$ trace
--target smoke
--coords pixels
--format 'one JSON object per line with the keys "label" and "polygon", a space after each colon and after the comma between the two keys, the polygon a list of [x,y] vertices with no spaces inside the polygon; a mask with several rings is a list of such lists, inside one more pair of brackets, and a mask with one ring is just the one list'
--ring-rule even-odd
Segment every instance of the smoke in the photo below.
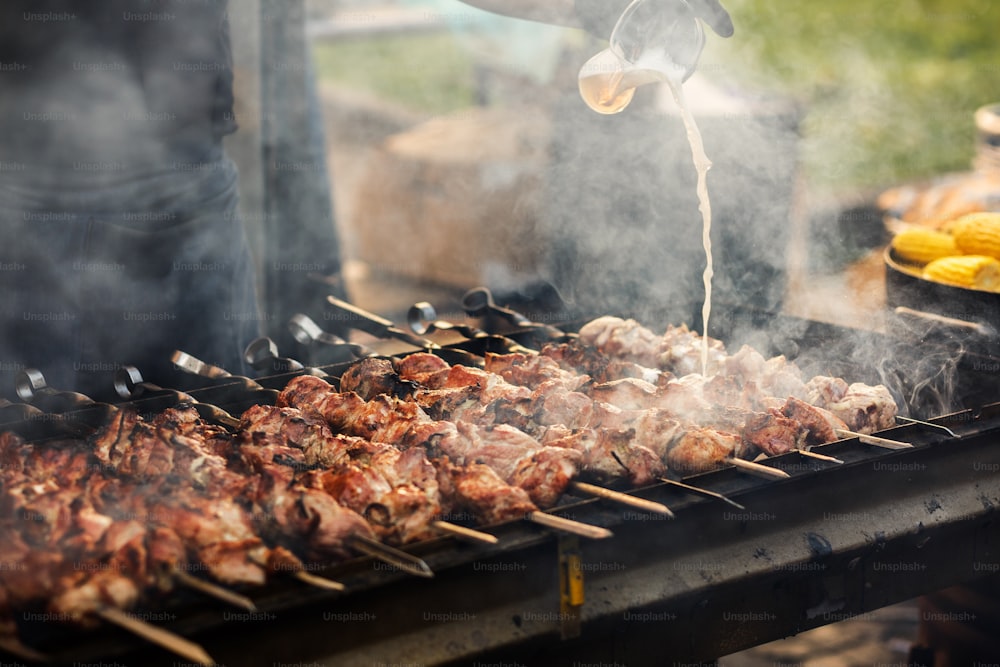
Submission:
{"label": "smoke", "polygon": [[[552,269],[551,280],[579,311],[628,312],[641,316],[664,311],[676,322],[689,322],[690,304],[703,301],[701,274],[706,261],[701,241],[702,223],[695,190],[696,174],[681,119],[663,91],[640,90],[632,106],[617,116],[597,116],[569,92],[556,108],[550,172],[543,221]],[[712,234],[716,272],[712,295],[719,304],[742,304],[773,310],[780,307],[784,285],[786,246],[791,235],[789,219],[795,179],[797,126],[794,110],[719,91],[697,77],[687,82],[685,91],[713,165],[707,177],[713,213]]]}

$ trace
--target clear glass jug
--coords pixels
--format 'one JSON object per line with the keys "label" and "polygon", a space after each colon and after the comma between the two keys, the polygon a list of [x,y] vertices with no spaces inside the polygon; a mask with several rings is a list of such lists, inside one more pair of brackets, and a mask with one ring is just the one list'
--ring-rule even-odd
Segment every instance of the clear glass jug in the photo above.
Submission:
{"label": "clear glass jug", "polygon": [[609,47],[592,57],[581,69],[579,75],[579,87],[581,95],[590,108],[601,114],[615,114],[625,109],[631,101],[638,86],[650,83],[669,81],[679,83],[690,77],[695,70],[705,42],[704,31],[694,12],[685,0],[635,0],[628,5],[612,31]]}

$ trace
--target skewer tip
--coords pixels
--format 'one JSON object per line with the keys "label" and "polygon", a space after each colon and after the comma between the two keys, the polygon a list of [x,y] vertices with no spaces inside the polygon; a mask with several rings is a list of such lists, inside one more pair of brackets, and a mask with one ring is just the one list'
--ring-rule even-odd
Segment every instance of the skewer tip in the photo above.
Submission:
{"label": "skewer tip", "polygon": [[780,469],[758,463],[737,458],[732,458],[728,460],[734,467],[760,477],[776,479],[786,479],[791,477],[788,473]]}
{"label": "skewer tip", "polygon": [[851,437],[856,438],[862,443],[889,449],[906,449],[913,448],[912,444],[907,442],[899,441],[868,434],[860,433],[843,429],[835,429],[835,433],[841,437]]}
{"label": "skewer tip", "polygon": [[208,581],[203,580],[179,569],[175,569],[173,575],[178,583],[228,604],[232,605],[250,612],[256,612],[257,608],[254,602],[248,597]]}
{"label": "skewer tip", "polygon": [[818,460],[839,464],[844,464],[844,461],[835,457],[821,454],[804,449],[796,450],[800,455]]}
{"label": "skewer tip", "polygon": [[670,508],[663,504],[600,486],[577,481],[571,483],[571,487],[574,491],[603,499],[653,514],[663,515],[671,518],[675,516]]}
{"label": "skewer tip", "polygon": [[337,592],[342,592],[346,590],[346,586],[339,582],[332,580],[301,570],[296,570],[293,575],[293,577],[311,586],[322,589]]}
{"label": "skewer tip", "polygon": [[498,543],[499,539],[494,535],[448,522],[439,520],[432,523],[432,527],[439,532],[452,536],[459,539],[474,543],[494,545]]}
{"label": "skewer tip", "polygon": [[605,539],[613,536],[612,532],[605,528],[584,523],[565,518],[560,516],[539,511],[534,511],[527,515],[526,520],[550,528],[592,539]]}
{"label": "skewer tip", "polygon": [[96,608],[93,613],[106,622],[113,624],[192,662],[209,667],[218,664],[207,652],[203,647],[166,629],[153,625],[117,608],[111,607]]}

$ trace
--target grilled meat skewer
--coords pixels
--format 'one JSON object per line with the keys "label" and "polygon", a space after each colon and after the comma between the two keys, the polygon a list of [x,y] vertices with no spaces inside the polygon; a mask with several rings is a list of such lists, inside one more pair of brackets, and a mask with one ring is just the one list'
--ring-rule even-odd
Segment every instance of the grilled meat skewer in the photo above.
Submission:
{"label": "grilled meat skewer", "polygon": [[[292,381],[282,395],[276,408],[251,408],[254,413],[274,416],[276,411],[284,420],[278,422],[280,428],[287,424],[289,415],[302,415],[297,418],[299,424],[310,423],[310,414],[321,416],[322,405],[330,408],[335,421],[322,420],[323,425],[339,426],[349,432],[375,435],[371,441],[358,435],[330,434],[325,442],[336,441],[343,443],[344,449],[366,457],[370,454],[382,455],[381,462],[393,461],[391,474],[399,481],[413,481],[416,470],[418,487],[430,489],[437,485],[444,516],[471,515],[482,523],[489,524],[518,519],[538,509],[525,490],[508,484],[491,468],[478,463],[459,465],[446,457],[432,457],[416,440],[421,433],[438,434],[433,429],[422,431],[427,417],[421,419],[414,413],[406,412],[398,424],[386,422],[386,430],[367,428],[369,414],[355,415],[353,420],[344,403],[322,403],[322,399],[337,393],[326,381],[310,376],[303,376]],[[340,454],[330,455],[328,446],[305,445],[314,441],[310,436],[298,440],[304,451],[329,452],[321,457],[335,465],[345,459]],[[388,451],[389,443],[376,440],[385,432],[403,436],[409,447],[391,447],[399,452],[398,457]],[[356,394],[335,396],[360,409],[364,409],[364,403]],[[433,481],[429,476],[428,463],[434,471]],[[403,428],[410,423],[414,428]]]}
{"label": "grilled meat skewer", "polygon": [[[707,380],[696,374],[658,387],[634,378],[588,387],[588,378],[560,368],[556,362],[541,355],[487,354],[485,369],[451,366],[436,356],[417,353],[398,362],[398,370],[387,360],[366,360],[353,365],[342,377],[341,389],[385,389],[405,383],[414,401],[442,418],[477,420],[487,424],[501,414],[497,404],[506,401],[505,422],[513,412],[516,423],[543,443],[582,451],[586,457],[583,469],[609,477],[621,474],[620,460],[633,474],[633,483],[660,476],[663,471],[653,464],[635,466],[634,461],[648,461],[651,454],[680,473],[701,472],[751,457],[757,451],[775,455],[839,439],[838,431],[847,425],[831,413],[791,396],[781,403],[779,398],[755,396],[753,387],[741,386],[735,379],[721,375]],[[734,407],[716,409],[706,396],[725,401]],[[683,417],[691,414],[708,415],[698,426]],[[594,394],[615,400],[615,405],[591,398]],[[410,382],[429,386],[429,389],[411,389]],[[523,384],[510,384],[508,378]]]}
{"label": "grilled meat skewer", "polygon": [[[894,426],[897,406],[889,393],[883,385],[870,386],[859,383],[849,384],[842,379],[818,376],[806,381],[797,367],[782,356],[766,359],[747,345],[732,355],[728,355],[720,340],[710,339],[710,373],[734,376],[745,382],[753,382],[764,393],[773,396],[794,396],[820,408],[824,408],[848,424],[850,430],[862,433],[869,433]],[[701,337],[685,327],[669,327],[661,337],[634,321],[613,317],[600,317],[580,328],[579,342],[609,359],[637,363],[679,377],[694,374],[698,367]],[[579,358],[587,355],[565,354],[556,346],[549,346],[541,355],[556,358]]]}
{"label": "grilled meat skewer", "polygon": [[[386,388],[400,382],[418,385],[409,396],[431,418],[453,422],[463,431],[478,431],[466,436],[476,440],[483,431],[509,434],[508,439],[523,448],[554,447],[578,453],[581,472],[601,482],[628,476],[633,485],[649,484],[665,472],[659,458],[648,448],[635,443],[633,434],[618,428],[588,428],[588,422],[593,414],[589,398],[560,386],[548,386],[537,392],[511,384],[498,375],[481,369],[449,364],[435,355],[419,353],[403,358],[395,369],[388,360],[371,359],[355,364],[341,377],[341,391],[369,392]],[[362,398],[379,401],[377,394],[361,394]],[[568,430],[561,425],[576,419]],[[594,416],[593,424],[601,418]]]}
{"label": "grilled meat skewer", "polygon": [[523,432],[505,425],[488,428],[462,422],[433,421],[417,404],[381,395],[368,402],[353,392],[338,392],[324,380],[309,376],[299,376],[291,380],[279,395],[278,405],[296,407],[325,419],[334,430],[369,439],[396,445],[404,449],[419,446],[435,454],[447,455],[456,464],[487,462],[506,483],[525,489],[534,503],[542,508],[554,505],[578,472],[580,457],[577,452],[553,447],[542,447]]}
{"label": "grilled meat skewer", "polygon": [[[23,566],[0,571],[0,589],[6,610],[42,608],[44,616],[87,626],[99,619],[119,625],[190,660],[205,661],[210,659],[201,647],[166,631],[124,614],[151,591],[172,589],[174,568],[185,559],[184,548],[175,534],[164,529],[152,529],[137,520],[114,521],[88,505],[71,490],[25,481],[26,488],[9,485],[5,487],[5,501],[27,500],[19,515],[22,520],[8,518],[0,528],[5,536],[2,542],[3,555]],[[20,531],[29,516],[50,525],[51,531]],[[8,642],[16,643],[16,625],[8,623],[4,629]],[[46,507],[47,513],[34,516],[35,507]],[[56,511],[60,503],[64,504],[62,511]],[[78,539],[53,539],[67,536]]]}

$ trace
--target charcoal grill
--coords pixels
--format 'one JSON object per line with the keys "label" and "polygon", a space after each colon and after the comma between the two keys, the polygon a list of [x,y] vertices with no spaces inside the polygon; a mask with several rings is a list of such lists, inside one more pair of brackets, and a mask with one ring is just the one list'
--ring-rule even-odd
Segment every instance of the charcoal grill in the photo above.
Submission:
{"label": "charcoal grill", "polygon": [[[342,595],[282,580],[248,592],[259,612],[240,612],[185,592],[172,597],[164,607],[140,611],[168,629],[199,642],[223,665],[533,664],[692,662],[707,660],[996,572],[1000,567],[1000,445],[1000,406],[987,400],[1000,395],[990,366],[946,332],[920,331],[920,346],[893,336],[731,308],[716,318],[717,335],[730,343],[750,333],[763,353],[785,352],[806,368],[871,382],[889,378],[910,414],[951,430],[957,438],[934,426],[908,424],[879,434],[914,444],[914,449],[889,451],[850,438],[813,449],[844,461],[843,466],[791,453],[766,461],[791,475],[787,480],[764,480],[730,468],[686,478],[683,482],[737,501],[744,509],[664,483],[629,491],[670,506],[675,519],[624,509],[597,499],[567,497],[555,513],[614,531],[612,539],[591,542],[520,521],[486,528],[501,539],[496,546],[468,544],[445,536],[406,548],[434,569],[434,579],[419,579],[365,557],[324,568],[323,574],[348,586]],[[116,629],[81,632],[52,624],[26,622],[24,640],[60,663],[178,665],[177,658]],[[188,398],[236,414],[254,403],[272,403],[278,390],[308,368],[266,374],[252,381],[235,377],[200,378],[178,372],[174,388],[147,387],[125,404],[149,416]],[[106,416],[108,405],[44,391],[30,405],[14,404],[0,409],[1,426],[37,440],[93,426]],[[538,329],[513,329],[470,340],[450,330],[436,332],[441,354],[461,360],[510,343],[537,345]],[[946,358],[953,372],[947,377],[908,374],[906,363]],[[397,337],[379,345],[379,353],[398,356],[416,348]],[[880,367],[865,365],[857,350],[877,350],[889,361]],[[347,363],[320,366],[319,370],[337,378]]]}

